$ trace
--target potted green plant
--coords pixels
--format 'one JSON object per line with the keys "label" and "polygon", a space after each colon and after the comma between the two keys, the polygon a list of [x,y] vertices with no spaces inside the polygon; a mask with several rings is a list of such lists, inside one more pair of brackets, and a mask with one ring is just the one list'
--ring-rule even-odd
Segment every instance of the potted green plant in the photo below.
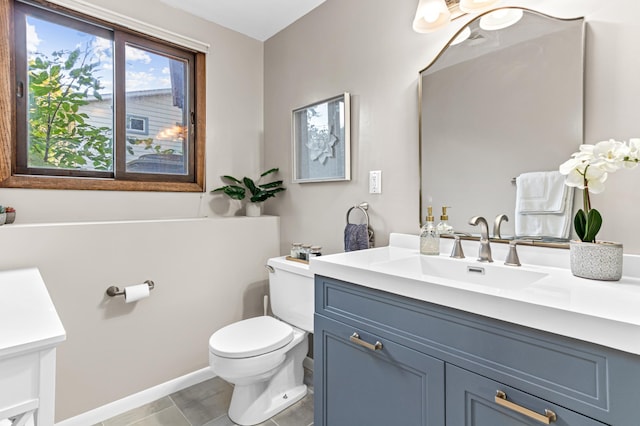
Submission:
{"label": "potted green plant", "polygon": [[1,206],[0,207],[0,225],[4,225],[6,221],[6,212],[5,207]]}
{"label": "potted green plant", "polygon": [[591,206],[590,193],[597,194],[604,191],[604,184],[609,174],[623,168],[629,169],[635,168],[640,160],[640,138],[633,138],[628,143],[614,140],[602,141],[595,144],[584,144],[580,146],[579,152],[572,154],[570,159],[560,165],[559,172],[567,176],[564,184],[582,189],[583,201],[583,208],[577,211],[574,220],[574,228],[579,241],[570,241],[570,261],[572,273],[577,276],[591,279],[617,281],[622,277],[623,245],[619,243],[597,241],[596,237],[601,227],[603,220],[600,212]]}
{"label": "potted green plant", "polygon": [[231,198],[237,200],[243,200],[247,195],[247,191],[251,194],[249,201],[246,207],[246,212],[247,216],[260,216],[261,203],[268,199],[285,190],[282,179],[262,184],[260,182],[264,177],[278,172],[280,168],[273,168],[263,172],[256,181],[248,177],[243,177],[242,180],[229,175],[222,176],[223,179],[232,183],[225,185],[212,190],[211,193],[222,192]]}

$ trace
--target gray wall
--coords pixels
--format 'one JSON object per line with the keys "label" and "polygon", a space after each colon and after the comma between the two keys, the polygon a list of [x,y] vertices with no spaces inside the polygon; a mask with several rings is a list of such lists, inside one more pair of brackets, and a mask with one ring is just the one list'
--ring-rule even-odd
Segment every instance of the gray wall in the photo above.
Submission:
{"label": "gray wall", "polygon": [[[431,34],[418,34],[412,31],[411,25],[417,1],[327,0],[324,4],[265,43],[265,109],[265,163],[280,165],[287,176],[291,177],[290,113],[293,109],[348,90],[353,95],[352,182],[291,184],[283,199],[269,205],[268,211],[281,216],[281,251],[286,251],[291,241],[306,241],[324,245],[326,253],[343,251],[344,216],[349,206],[362,201],[369,201],[372,225],[376,232],[378,245],[386,245],[389,231],[417,233],[419,193],[417,91],[418,71],[426,66],[465,21],[462,17],[447,29]],[[585,142],[592,143],[608,138],[624,139],[640,136],[637,101],[640,90],[640,83],[634,72],[640,64],[640,56],[633,54],[640,31],[636,21],[640,13],[640,5],[631,0],[600,2],[596,0],[502,1],[506,5],[519,5],[562,17],[585,16],[588,23],[587,37],[585,95]],[[626,253],[640,253],[640,242],[629,237],[640,234],[640,222],[633,219],[635,206],[640,206],[640,193],[631,189],[640,182],[640,172],[623,170],[611,175],[605,193],[591,198],[594,204],[603,214],[605,222],[600,235],[602,239],[624,242]],[[368,170],[382,170],[382,195],[368,194]],[[443,180],[457,178],[453,170]],[[485,214],[479,205],[478,214]]]}
{"label": "gray wall", "polygon": [[[170,220],[0,226],[0,238],[9,249],[0,259],[0,270],[38,266],[67,334],[67,340],[58,346],[56,376],[56,420],[66,419],[208,366],[208,339],[215,330],[234,321],[262,314],[262,303],[268,277],[263,266],[268,258],[278,255],[279,220],[275,216]],[[156,283],[148,298],[126,305],[122,297],[109,298],[104,292],[111,284],[120,287],[141,283],[149,278]]]}

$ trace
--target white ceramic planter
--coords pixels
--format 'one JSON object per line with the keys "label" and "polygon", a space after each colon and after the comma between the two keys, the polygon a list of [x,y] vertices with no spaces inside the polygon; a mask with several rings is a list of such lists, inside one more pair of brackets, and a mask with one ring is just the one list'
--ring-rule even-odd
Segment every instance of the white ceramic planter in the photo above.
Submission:
{"label": "white ceramic planter", "polygon": [[590,243],[579,241],[570,241],[570,264],[573,275],[584,278],[597,280],[616,281],[622,277],[623,257],[623,245],[619,243],[604,242]]}
{"label": "white ceramic planter", "polygon": [[261,203],[257,203],[249,202],[246,206],[246,216],[251,217],[256,217],[261,216]]}
{"label": "white ceramic planter", "polygon": [[16,212],[6,212],[6,219],[5,223],[7,224],[11,224],[14,223],[16,215]]}

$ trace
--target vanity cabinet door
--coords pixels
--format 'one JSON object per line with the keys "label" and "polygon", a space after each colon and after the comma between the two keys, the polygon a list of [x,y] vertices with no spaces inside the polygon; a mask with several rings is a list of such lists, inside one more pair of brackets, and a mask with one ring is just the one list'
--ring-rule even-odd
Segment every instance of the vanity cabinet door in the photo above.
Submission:
{"label": "vanity cabinet door", "polygon": [[[400,425],[407,426],[444,426],[444,362],[396,343],[381,335],[372,334],[316,314],[314,326],[314,342],[315,414],[314,425],[319,426],[353,426],[357,425],[378,426]],[[351,339],[355,332],[360,337]],[[377,341],[382,345],[375,349]]]}
{"label": "vanity cabinet door", "polygon": [[[544,424],[548,424],[559,426],[605,426],[604,424],[531,395],[447,363],[446,370],[446,406],[447,426],[538,426]],[[545,418],[551,416],[544,410],[549,410],[555,415],[555,419],[551,419],[546,423]]]}

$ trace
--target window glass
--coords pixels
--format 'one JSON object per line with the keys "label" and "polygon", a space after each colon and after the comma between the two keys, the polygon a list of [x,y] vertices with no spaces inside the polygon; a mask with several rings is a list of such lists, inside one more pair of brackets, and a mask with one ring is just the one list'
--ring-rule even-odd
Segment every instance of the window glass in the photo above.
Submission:
{"label": "window glass", "polygon": [[[126,172],[131,173],[156,173],[184,175],[188,173],[187,161],[188,155],[188,91],[186,84],[187,64],[183,61],[136,46],[127,43],[125,47],[126,114],[130,117],[126,135]],[[148,117],[146,134],[142,136],[139,127],[141,122],[135,123],[135,117]]]}
{"label": "window glass", "polygon": [[65,169],[91,171],[113,171],[113,41],[75,28],[27,14],[26,19],[27,75],[28,98],[27,113],[27,168]]}
{"label": "window glass", "polygon": [[[9,169],[0,169],[0,187],[185,191],[203,191],[204,185],[205,122],[196,116],[204,117],[205,67],[204,55],[146,35],[41,1],[13,1],[13,26],[0,28],[0,38],[14,30],[10,64],[14,69],[0,70],[0,74],[15,78],[15,103],[10,111],[0,111],[0,124],[12,129],[11,142],[0,145],[3,156],[14,160]],[[0,1],[0,17],[9,15],[10,8]],[[0,95],[13,96],[5,90]],[[84,179],[57,179],[78,177]]]}

